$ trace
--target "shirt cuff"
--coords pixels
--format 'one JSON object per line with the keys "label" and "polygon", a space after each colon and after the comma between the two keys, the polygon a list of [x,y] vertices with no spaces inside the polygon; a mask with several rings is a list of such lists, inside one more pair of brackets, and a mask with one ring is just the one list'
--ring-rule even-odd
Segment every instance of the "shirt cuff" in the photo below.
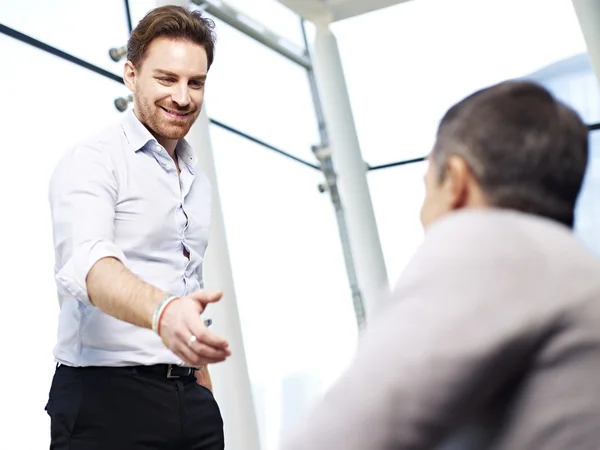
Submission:
{"label": "shirt cuff", "polygon": [[112,257],[117,259],[127,266],[124,253],[113,243],[108,241],[97,241],[79,245],[75,250],[65,265],[57,272],[55,277],[57,282],[58,289],[67,296],[73,297],[77,300],[87,305],[91,305],[87,290],[86,278],[91,268],[101,259],[108,257]]}

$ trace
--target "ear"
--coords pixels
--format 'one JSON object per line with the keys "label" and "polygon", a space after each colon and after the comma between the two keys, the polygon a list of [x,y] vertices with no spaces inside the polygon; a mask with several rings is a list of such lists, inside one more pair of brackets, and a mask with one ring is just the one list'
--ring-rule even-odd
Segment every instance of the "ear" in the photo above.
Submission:
{"label": "ear", "polygon": [[135,67],[132,62],[128,60],[124,66],[123,77],[125,85],[134,93],[136,92],[137,72]]}
{"label": "ear", "polygon": [[470,194],[469,190],[472,185],[472,175],[469,167],[463,158],[456,155],[451,155],[446,162],[446,171],[444,180],[442,184],[442,189],[449,205],[454,209],[458,209],[463,207],[467,204]]}

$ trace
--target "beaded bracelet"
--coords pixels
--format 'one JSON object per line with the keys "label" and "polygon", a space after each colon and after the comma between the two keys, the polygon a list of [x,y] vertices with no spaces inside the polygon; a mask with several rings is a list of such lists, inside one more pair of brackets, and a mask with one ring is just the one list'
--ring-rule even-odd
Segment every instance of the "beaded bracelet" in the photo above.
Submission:
{"label": "beaded bracelet", "polygon": [[162,300],[158,305],[153,315],[152,324],[152,330],[160,335],[160,323],[164,312],[169,304],[180,297],[169,295]]}

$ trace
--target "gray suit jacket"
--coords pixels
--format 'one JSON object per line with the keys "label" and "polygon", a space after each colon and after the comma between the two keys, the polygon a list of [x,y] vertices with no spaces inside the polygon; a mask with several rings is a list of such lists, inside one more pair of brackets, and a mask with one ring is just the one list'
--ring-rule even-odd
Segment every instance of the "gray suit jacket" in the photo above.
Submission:
{"label": "gray suit jacket", "polygon": [[600,448],[600,263],[567,228],[546,219],[514,212],[487,209],[454,213],[433,225],[384,306],[374,316],[360,341],[354,362],[283,446],[283,450],[417,450],[425,449],[464,450],[483,449],[506,450],[591,450]]}

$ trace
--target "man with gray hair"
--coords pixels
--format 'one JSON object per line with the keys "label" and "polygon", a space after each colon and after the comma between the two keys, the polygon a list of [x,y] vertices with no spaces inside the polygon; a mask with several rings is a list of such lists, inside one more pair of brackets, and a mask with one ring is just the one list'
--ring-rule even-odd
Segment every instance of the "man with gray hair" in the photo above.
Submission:
{"label": "man with gray hair", "polygon": [[600,263],[573,234],[574,210],[586,168],[588,156],[588,130],[577,114],[535,83],[511,80],[479,91],[453,106],[442,119],[425,178],[426,193],[421,216],[426,232],[424,242],[402,274],[390,298],[369,323],[352,364],[282,448],[286,450],[416,450],[432,449],[559,450],[597,449],[600,442]]}

